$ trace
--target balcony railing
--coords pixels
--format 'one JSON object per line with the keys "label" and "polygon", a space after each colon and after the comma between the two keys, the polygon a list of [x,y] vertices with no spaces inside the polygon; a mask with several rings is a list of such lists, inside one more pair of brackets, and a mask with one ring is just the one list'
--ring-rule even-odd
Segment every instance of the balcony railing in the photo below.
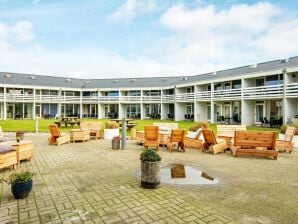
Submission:
{"label": "balcony railing", "polygon": [[15,94],[7,93],[6,96],[7,101],[33,101],[34,99],[34,98],[33,94]]}
{"label": "balcony railing", "polygon": [[62,98],[58,95],[36,95],[35,98],[36,101],[39,102],[45,102],[43,101],[50,102],[48,101],[59,102],[61,99]]}
{"label": "balcony railing", "polygon": [[278,84],[280,85],[263,86],[259,87],[252,87],[244,88],[243,95],[244,95],[244,99],[250,99],[269,98],[279,98],[283,96],[283,84]]}
{"label": "balcony railing", "polygon": [[119,100],[119,96],[100,96],[99,99],[100,102],[118,102]]}
{"label": "balcony railing", "polygon": [[194,93],[185,93],[181,94],[176,94],[176,101],[193,101],[194,99]]}
{"label": "balcony railing", "polygon": [[289,97],[298,97],[298,83],[290,83],[292,84],[287,84],[286,89],[286,96]]}
{"label": "balcony railing", "polygon": [[75,102],[79,103],[80,101],[80,96],[61,96],[61,101],[64,102]]}
{"label": "balcony railing", "polygon": [[196,99],[202,101],[210,101],[211,99],[211,91],[200,91],[202,92],[197,92],[196,95]]}
{"label": "balcony railing", "polygon": [[142,99],[144,101],[150,101],[157,102],[161,101],[161,96],[143,96]]}
{"label": "balcony railing", "polygon": [[4,93],[0,93],[0,101],[4,101]]}
{"label": "balcony railing", "polygon": [[125,102],[132,102],[130,101],[136,102],[140,102],[141,100],[141,96],[122,96],[121,98],[120,96],[120,101]]}
{"label": "balcony railing", "polygon": [[173,94],[169,95],[163,95],[162,100],[163,98],[163,102],[174,102],[175,100],[175,95]]}
{"label": "balcony railing", "polygon": [[214,93],[214,100],[219,100],[240,99],[241,97],[241,89],[228,89],[224,90],[215,90]]}
{"label": "balcony railing", "polygon": [[98,101],[98,96],[82,96],[82,102],[88,102],[97,103]]}

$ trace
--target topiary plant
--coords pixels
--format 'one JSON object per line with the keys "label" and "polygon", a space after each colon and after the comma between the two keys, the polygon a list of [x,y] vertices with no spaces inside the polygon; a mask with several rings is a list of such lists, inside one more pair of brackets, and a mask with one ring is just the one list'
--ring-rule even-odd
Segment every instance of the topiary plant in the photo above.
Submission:
{"label": "topiary plant", "polygon": [[141,161],[145,161],[152,162],[161,161],[161,158],[159,154],[153,150],[151,149],[149,149],[141,153],[140,158]]}

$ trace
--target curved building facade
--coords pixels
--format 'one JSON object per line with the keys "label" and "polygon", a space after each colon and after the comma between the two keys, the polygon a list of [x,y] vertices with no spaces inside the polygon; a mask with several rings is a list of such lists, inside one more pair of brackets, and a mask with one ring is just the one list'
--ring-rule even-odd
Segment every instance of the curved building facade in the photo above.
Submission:
{"label": "curved building facade", "polygon": [[81,118],[116,118],[129,117],[139,119],[172,119],[177,121],[182,120],[208,120],[212,123],[216,122],[239,123],[250,125],[264,123],[264,118],[281,123],[288,123],[298,112],[298,57],[292,57],[288,59],[277,60],[225,70],[193,76],[167,77],[103,79],[86,79],[68,78],[4,72],[0,72],[0,119],[32,119],[36,117],[49,118],[68,116],[77,116]]}

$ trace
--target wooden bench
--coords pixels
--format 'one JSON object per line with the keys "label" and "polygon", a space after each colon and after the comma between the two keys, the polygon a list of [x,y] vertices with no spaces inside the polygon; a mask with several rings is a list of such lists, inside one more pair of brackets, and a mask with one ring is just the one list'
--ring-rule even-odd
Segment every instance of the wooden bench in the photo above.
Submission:
{"label": "wooden bench", "polygon": [[254,156],[267,157],[277,159],[278,153],[279,152],[275,150],[275,145],[276,137],[275,132],[255,131],[236,131],[235,133],[234,144],[232,148],[232,152],[235,157],[239,155],[250,155]]}
{"label": "wooden bench", "polygon": [[232,138],[234,138],[235,132],[236,131],[246,131],[246,125],[217,125],[217,137],[220,138],[225,139],[227,144],[227,147],[230,148],[232,147]]}

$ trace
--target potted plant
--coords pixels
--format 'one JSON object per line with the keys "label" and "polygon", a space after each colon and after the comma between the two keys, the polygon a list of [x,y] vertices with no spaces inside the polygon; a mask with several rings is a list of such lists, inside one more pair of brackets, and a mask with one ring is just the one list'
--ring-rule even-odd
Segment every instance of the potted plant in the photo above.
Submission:
{"label": "potted plant", "polygon": [[21,137],[19,136],[17,136],[16,139],[17,142],[19,143],[21,139]]}
{"label": "potted plant", "polygon": [[119,136],[115,136],[114,138],[113,136],[112,143],[112,149],[120,149],[120,137]]}
{"label": "potted plant", "polygon": [[158,187],[160,183],[160,164],[161,158],[159,154],[153,150],[149,149],[140,154],[141,166],[141,187],[146,188],[153,189]]}
{"label": "potted plant", "polygon": [[2,179],[1,181],[4,181],[11,185],[11,189],[13,196],[14,194],[15,199],[21,199],[26,198],[29,194],[32,188],[33,182],[32,178],[34,174],[34,173],[27,171],[22,171],[24,172],[15,173],[10,175],[7,181]]}
{"label": "potted plant", "polygon": [[23,140],[24,138],[24,132],[22,131],[17,131],[16,134],[16,138],[19,137],[20,137],[20,140]]}

